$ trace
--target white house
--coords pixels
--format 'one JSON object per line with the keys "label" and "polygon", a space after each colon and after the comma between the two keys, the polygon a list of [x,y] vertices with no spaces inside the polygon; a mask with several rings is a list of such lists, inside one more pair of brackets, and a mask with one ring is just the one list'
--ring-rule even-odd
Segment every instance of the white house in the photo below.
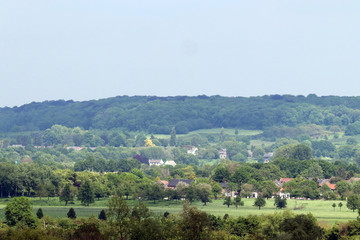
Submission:
{"label": "white house", "polygon": [[227,155],[226,149],[220,149],[219,152],[219,157],[220,159],[224,159],[228,156]]}
{"label": "white house", "polygon": [[167,160],[169,161],[166,161],[164,165],[170,165],[174,167],[176,166],[176,162],[172,160]]}
{"label": "white house", "polygon": [[164,165],[164,163],[162,159],[149,159],[148,162],[149,162],[149,166],[156,165],[157,166]]}

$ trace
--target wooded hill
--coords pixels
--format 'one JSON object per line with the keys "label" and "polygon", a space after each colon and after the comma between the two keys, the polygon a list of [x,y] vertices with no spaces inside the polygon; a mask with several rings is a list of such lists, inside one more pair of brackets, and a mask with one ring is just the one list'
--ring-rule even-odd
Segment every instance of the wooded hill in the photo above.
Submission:
{"label": "wooded hill", "polygon": [[193,97],[185,96],[167,97],[145,96],[120,96],[106,99],[78,102],[61,100],[57,101],[47,101],[40,103],[35,102],[18,107],[8,108],[0,108],[0,132],[12,132],[45,130],[55,124],[71,127],[79,126],[85,129],[107,129],[120,128],[131,131],[145,131],[150,133],[169,134],[173,126],[179,134],[199,129],[224,127],[225,128],[257,129],[261,130],[273,126],[296,126],[300,124],[312,124],[344,127],[352,124],[360,119],[360,97],[347,97],[327,96],[321,97],[311,94],[307,96],[277,95],[268,95],[260,97],[243,97],[201,96]]}

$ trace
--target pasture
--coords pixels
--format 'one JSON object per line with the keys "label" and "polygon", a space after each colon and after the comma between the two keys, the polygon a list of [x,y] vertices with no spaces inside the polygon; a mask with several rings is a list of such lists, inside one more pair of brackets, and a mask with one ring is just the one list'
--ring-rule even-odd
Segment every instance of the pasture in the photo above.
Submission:
{"label": "pasture", "polygon": [[[186,134],[177,134],[178,137],[187,137],[192,136],[198,134],[220,134],[222,130],[222,128],[214,128],[210,129],[203,129],[192,131]],[[252,130],[238,129],[238,135],[243,136],[250,136],[260,134],[263,132],[260,130]],[[232,135],[235,136],[235,130],[237,129],[225,128],[224,129],[224,134],[228,135]],[[152,134],[157,138],[161,138],[165,139],[170,138],[170,134]],[[150,135],[146,137],[150,137],[152,135]]]}
{"label": "pasture", "polygon": [[[356,219],[358,215],[356,211],[354,212],[346,208],[346,201],[304,200],[296,200],[292,199],[288,200],[287,209],[291,210],[296,214],[303,214],[312,213],[317,218],[319,222],[326,222],[330,224],[338,223]],[[101,199],[88,207],[81,206],[80,202],[76,201],[72,204],[65,206],[63,202],[59,202],[58,198],[52,198],[48,201],[45,199],[41,200],[33,198],[32,201],[34,213],[41,207],[43,211],[44,215],[48,215],[52,217],[67,217],[68,210],[72,207],[74,208],[78,217],[88,217],[92,215],[97,217],[101,210],[107,208],[107,203],[108,199]],[[225,205],[223,205],[223,199],[214,200],[205,206],[200,202],[195,202],[191,204],[201,210],[217,216],[224,216],[224,214],[228,214],[233,217],[253,215],[270,214],[277,212],[286,211],[283,209],[276,209],[274,205],[274,199],[270,199],[266,201],[266,206],[259,210],[257,207],[252,206],[254,202],[254,199],[243,199],[245,205],[236,209],[232,204],[229,208]],[[145,201],[151,211],[158,215],[162,215],[164,212],[177,213],[181,212],[182,208],[182,201],[158,201],[154,204],[152,201]],[[0,199],[0,218],[4,220],[4,208],[8,199]],[[340,209],[339,207],[333,208],[331,204],[335,203],[338,205],[339,201],[343,203],[343,207]],[[132,206],[138,202],[133,200],[127,200],[128,204]]]}

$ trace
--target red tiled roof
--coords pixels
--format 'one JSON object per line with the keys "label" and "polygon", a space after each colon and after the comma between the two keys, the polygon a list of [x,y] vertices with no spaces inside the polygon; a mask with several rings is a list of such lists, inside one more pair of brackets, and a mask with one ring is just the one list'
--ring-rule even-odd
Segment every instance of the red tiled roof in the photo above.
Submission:
{"label": "red tiled roof", "polygon": [[292,178],[281,178],[280,181],[281,183],[285,183],[290,181],[294,179]]}
{"label": "red tiled roof", "polygon": [[336,184],[332,184],[328,182],[324,183],[327,184],[330,188],[332,190],[336,190]]}

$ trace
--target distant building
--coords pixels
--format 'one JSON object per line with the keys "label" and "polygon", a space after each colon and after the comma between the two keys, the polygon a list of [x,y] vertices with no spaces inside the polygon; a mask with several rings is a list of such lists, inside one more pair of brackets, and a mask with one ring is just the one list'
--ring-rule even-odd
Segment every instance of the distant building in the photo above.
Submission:
{"label": "distant building", "polygon": [[196,147],[190,146],[186,145],[188,146],[184,146],[184,147],[186,150],[188,154],[196,155],[196,153],[198,150],[198,148]]}
{"label": "distant building", "polygon": [[219,158],[222,159],[226,159],[227,158],[227,154],[226,149],[220,149],[219,152]]}
{"label": "distant building", "polygon": [[170,161],[167,161],[163,164],[166,165],[170,165],[174,167],[176,166],[176,162],[172,160],[168,160]]}
{"label": "distant building", "polygon": [[286,191],[282,188],[281,188],[278,193],[277,195],[281,198],[284,199],[290,199],[290,193],[288,192],[283,192]]}
{"label": "distant building", "polygon": [[269,152],[269,153],[264,154],[263,159],[264,157],[264,163],[269,163],[270,158],[272,157],[274,153],[273,152]]}
{"label": "distant building", "polygon": [[12,145],[9,147],[20,148],[25,148],[25,146],[21,145]]}
{"label": "distant building", "polygon": [[164,163],[162,159],[149,159],[148,164],[149,162],[149,166],[156,165],[157,166],[164,165]]}
{"label": "distant building", "polygon": [[65,148],[68,150],[70,150],[79,151],[83,149],[84,149],[84,147],[78,146],[69,146]]}
{"label": "distant building", "polygon": [[173,188],[174,190],[179,183],[184,183],[188,185],[189,185],[195,180],[189,179],[171,179],[168,184],[168,188]]}
{"label": "distant building", "polygon": [[336,184],[331,184],[329,179],[323,179],[321,183],[319,183],[319,187],[322,187],[324,185],[328,185],[329,188],[333,191],[337,190],[336,189]]}
{"label": "distant building", "polygon": [[227,189],[228,184],[227,182],[223,182],[219,184],[222,186],[222,194],[227,197],[231,197],[231,198],[235,197],[236,193],[235,191],[230,191],[232,190]]}

